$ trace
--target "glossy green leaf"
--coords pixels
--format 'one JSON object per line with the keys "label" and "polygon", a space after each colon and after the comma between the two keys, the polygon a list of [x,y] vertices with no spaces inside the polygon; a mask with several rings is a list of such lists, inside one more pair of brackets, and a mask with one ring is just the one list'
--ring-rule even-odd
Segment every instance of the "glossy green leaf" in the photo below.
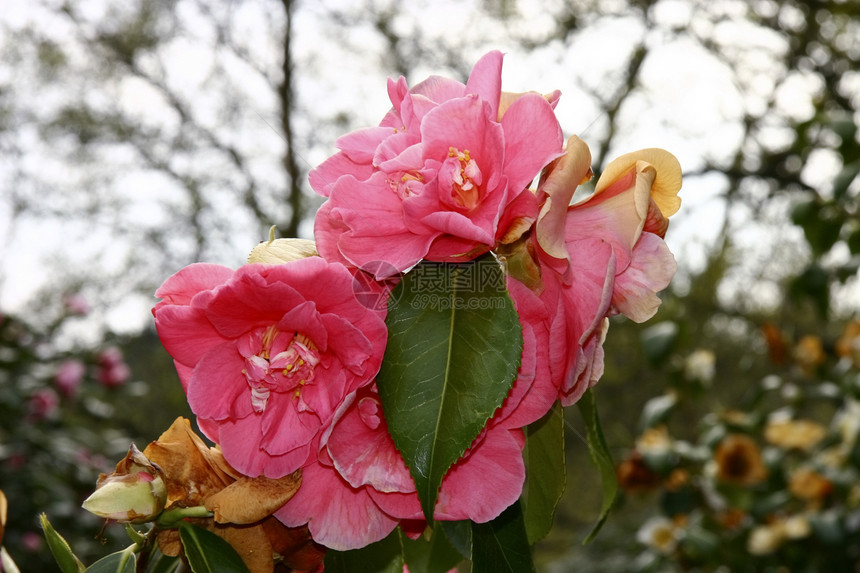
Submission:
{"label": "glossy green leaf", "polygon": [[165,556],[156,546],[152,551],[147,569],[147,573],[175,573],[180,570],[182,563],[180,556]]}
{"label": "glossy green leaf", "polygon": [[593,390],[589,389],[584,394],[577,404],[584,419],[587,434],[586,438],[591,458],[597,466],[601,475],[603,497],[600,516],[592,530],[583,542],[584,544],[590,542],[597,534],[607,519],[618,496],[618,484],[614,464],[604,438],[598,416]]}
{"label": "glossy green leaf", "polygon": [[526,442],[524,453],[527,475],[527,481],[524,490],[524,518],[529,544],[533,544],[544,537],[551,529],[556,507],[562,496],[566,481],[564,442],[564,422],[561,404],[557,402],[543,418],[525,428]]}
{"label": "glossy green leaf", "polygon": [[183,521],[179,526],[180,541],[192,573],[237,573],[248,572],[247,566],[236,551],[227,541],[210,531]]}
{"label": "glossy green leaf", "polygon": [[133,552],[133,546],[122,551],[111,554],[99,560],[86,569],[86,573],[135,573],[137,562],[137,555]]}
{"label": "glossy green leaf", "polygon": [[463,560],[463,556],[448,538],[446,531],[441,525],[442,522],[437,522],[435,527],[426,535],[414,540],[402,536],[404,557],[410,573],[445,573],[450,570]]}
{"label": "glossy green leaf", "polygon": [[404,564],[403,551],[401,543],[401,534],[396,528],[392,533],[382,540],[359,549],[344,551],[327,550],[325,560],[325,573],[402,573]]}
{"label": "glossy green leaf", "polygon": [[472,531],[472,522],[467,520],[462,521],[445,521],[437,523],[437,527],[441,527],[444,530],[448,540],[465,559],[471,559]]}
{"label": "glossy green leaf", "polygon": [[517,313],[507,292],[502,268],[490,254],[468,263],[454,264],[423,262],[410,271],[393,291],[391,299],[397,302],[389,309],[387,320],[390,335],[377,382],[389,430],[413,477],[425,516],[430,523],[442,479],[452,464],[463,455],[509,392],[519,366],[522,347],[522,335]]}
{"label": "glossy green leaf", "polygon": [[67,541],[54,529],[47,517],[43,512],[40,516],[40,521],[48,546],[62,573],[78,573],[83,572],[86,568],[73,552]]}
{"label": "glossy green leaf", "polygon": [[526,573],[535,571],[521,508],[519,501],[508,508],[498,517],[490,522],[482,524],[473,524],[472,573]]}

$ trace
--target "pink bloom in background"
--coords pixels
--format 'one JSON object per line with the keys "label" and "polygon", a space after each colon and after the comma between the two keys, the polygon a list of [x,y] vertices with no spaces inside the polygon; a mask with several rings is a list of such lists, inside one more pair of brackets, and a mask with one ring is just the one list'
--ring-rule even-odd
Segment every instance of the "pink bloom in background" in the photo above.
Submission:
{"label": "pink bloom in background", "polygon": [[225,458],[235,469],[249,476],[265,475],[276,479],[316,460],[321,438],[345,396],[372,382],[380,366],[387,338],[383,315],[360,304],[353,295],[354,276],[341,264],[331,264],[316,256],[278,265],[250,264],[235,270],[213,264],[192,264],[169,278],[155,294],[163,299],[153,310],[157,330],[165,348],[172,354],[189,403],[203,433],[221,446]]}
{"label": "pink bloom in background", "polygon": [[[321,256],[367,270],[380,279],[407,269],[422,259],[453,262],[470,260],[500,243],[514,242],[538,216],[535,197],[527,188],[543,167],[561,153],[562,135],[550,101],[537,93],[501,94],[502,53],[490,52],[476,64],[466,85],[435,75],[409,90],[404,78],[388,83],[393,108],[377,127],[351,133],[338,140],[339,152],[310,173],[311,186],[328,199],[317,214],[314,231]],[[548,98],[557,101],[557,93]]]}
{"label": "pink bloom in background", "polygon": [[550,314],[550,335],[549,362],[564,405],[572,404],[603,375],[603,342],[608,327],[607,316],[620,313],[639,323],[653,316],[661,302],[655,292],[665,289],[677,268],[674,258],[663,240],[668,224],[667,217],[676,212],[681,201],[677,196],[681,183],[681,168],[674,156],[660,149],[648,149],[625,155],[611,162],[601,176],[592,195],[573,205],[568,205],[578,185],[590,178],[590,151],[580,139],[574,136],[568,142],[567,153],[550,168],[538,191],[542,207],[536,226],[535,238],[543,289],[540,295]]}
{"label": "pink bloom in background", "polygon": [[70,314],[83,316],[90,312],[91,307],[89,303],[83,295],[79,294],[68,294],[63,297],[63,303],[66,309]]}
{"label": "pink bloom in background", "polygon": [[26,551],[30,553],[37,553],[43,550],[45,544],[43,534],[32,531],[27,531],[21,537],[21,547]]}
{"label": "pink bloom in background", "polygon": [[102,350],[97,357],[98,371],[96,376],[99,382],[104,386],[110,388],[114,388],[122,385],[126,383],[130,377],[131,373],[129,367],[125,362],[122,353],[120,349],[116,347],[109,347]]}
{"label": "pink bloom in background", "polygon": [[59,403],[59,398],[56,392],[49,388],[42,388],[34,392],[29,399],[28,406],[28,421],[34,423],[42,421],[54,415],[58,409]]}
{"label": "pink bloom in background", "polygon": [[57,388],[62,395],[68,398],[74,397],[77,393],[86,370],[84,363],[76,359],[66,359],[59,366],[54,379]]}

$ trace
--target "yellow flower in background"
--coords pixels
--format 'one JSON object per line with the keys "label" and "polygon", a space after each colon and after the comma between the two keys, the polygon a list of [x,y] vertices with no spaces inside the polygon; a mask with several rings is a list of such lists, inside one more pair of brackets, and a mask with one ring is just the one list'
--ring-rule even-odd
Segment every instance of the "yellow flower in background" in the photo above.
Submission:
{"label": "yellow flower in background", "polygon": [[747,550],[754,555],[768,555],[776,552],[783,543],[789,540],[801,539],[811,534],[811,526],[806,517],[799,515],[785,517],[779,517],[770,523],[753,528],[747,541]]}
{"label": "yellow flower in background", "polygon": [[813,335],[806,335],[799,340],[794,349],[793,355],[796,363],[807,375],[813,374],[818,367],[825,362],[826,356],[821,339]]}
{"label": "yellow flower in background", "polygon": [[810,468],[800,468],[791,475],[788,487],[789,491],[796,497],[800,499],[811,503],[817,506],[833,492],[834,486],[832,482],[820,473]]}
{"label": "yellow flower in background", "polygon": [[657,516],[651,518],[644,523],[637,533],[637,540],[641,543],[654,549],[658,552],[664,555],[669,555],[677,548],[680,537],[683,530],[678,525],[675,521],[663,516]]}
{"label": "yellow flower in background", "polygon": [[842,334],[836,343],[836,353],[839,357],[847,359],[851,361],[855,368],[860,368],[860,319],[856,319],[846,324]]}
{"label": "yellow flower in background", "polygon": [[698,381],[704,384],[709,384],[714,379],[715,373],[716,358],[713,351],[704,349],[698,349],[689,355],[686,359],[684,365],[684,374],[686,378],[692,381]]}
{"label": "yellow flower in background", "polygon": [[821,441],[825,437],[827,430],[823,425],[807,420],[772,419],[767,422],[764,432],[765,440],[771,444],[786,449],[796,449],[808,451]]}
{"label": "yellow flower in background", "polygon": [[669,435],[668,430],[663,424],[652,428],[647,428],[637,440],[635,446],[638,451],[644,454],[663,454],[671,450],[672,445],[672,441]]}
{"label": "yellow flower in background", "polygon": [[768,472],[762,460],[761,450],[756,442],[748,436],[740,434],[730,434],[723,439],[717,447],[714,456],[717,478],[721,481],[738,485],[754,485],[762,482],[768,477]]}

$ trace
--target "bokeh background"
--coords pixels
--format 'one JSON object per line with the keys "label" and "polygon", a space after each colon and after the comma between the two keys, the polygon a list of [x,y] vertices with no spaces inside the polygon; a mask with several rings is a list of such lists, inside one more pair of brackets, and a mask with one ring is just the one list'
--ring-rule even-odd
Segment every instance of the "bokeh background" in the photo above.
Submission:
{"label": "bokeh background", "polygon": [[152,328],[153,293],[166,276],[199,260],[237,267],[274,224],[279,236],[312,238],[312,218],[321,201],[307,185],[307,172],[333,152],[338,135],[377,123],[388,108],[385,78],[404,75],[412,85],[434,72],[465,80],[473,63],[490,48],[505,51],[504,90],[562,91],[557,113],[566,135],[577,134],[591,146],[595,174],[615,156],[644,147],[663,147],[678,156],[684,170],[683,205],[666,235],[680,268],[657,316],[644,325],[614,319],[606,344],[606,372],[595,392],[607,442],[617,463],[621,494],[615,511],[593,543],[581,545],[601,509],[601,483],[589,459],[578,411],[567,411],[567,487],[550,534],[534,551],[540,571],[750,570],[856,570],[860,559],[860,452],[855,447],[860,418],[860,212],[860,3],[856,0],[408,0],[130,0],[5,0],[0,15],[0,486],[10,502],[3,544],[25,572],[53,569],[37,523],[41,511],[87,560],[109,551],[97,541],[101,523],[79,508],[101,471],[109,471],[133,440],[142,447],[188,411],[176,375]]}

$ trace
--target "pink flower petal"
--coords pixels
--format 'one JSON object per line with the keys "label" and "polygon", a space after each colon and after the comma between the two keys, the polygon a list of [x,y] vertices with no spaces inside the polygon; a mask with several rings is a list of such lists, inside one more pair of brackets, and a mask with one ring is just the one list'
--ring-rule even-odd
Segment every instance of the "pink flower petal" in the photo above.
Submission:
{"label": "pink flower petal", "polygon": [[636,322],[643,322],[654,316],[661,302],[655,293],[666,288],[673,277],[677,267],[674,257],[665,242],[655,234],[643,233],[633,250],[633,255],[629,266],[617,276],[611,304],[619,312]]}
{"label": "pink flower petal", "polygon": [[273,515],[290,528],[307,524],[314,541],[335,550],[342,551],[359,548],[384,538],[396,527],[398,521],[381,511],[364,488],[353,488],[332,469],[316,462],[303,467],[302,485],[292,499]]}

